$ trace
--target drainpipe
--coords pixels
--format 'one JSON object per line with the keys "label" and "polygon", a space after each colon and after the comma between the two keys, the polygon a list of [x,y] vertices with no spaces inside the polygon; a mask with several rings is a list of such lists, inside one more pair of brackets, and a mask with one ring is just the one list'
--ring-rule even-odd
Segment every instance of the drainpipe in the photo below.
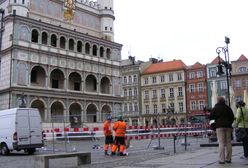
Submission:
{"label": "drainpipe", "polygon": [[[1,16],[1,21],[0,34],[0,53],[2,50],[2,35],[4,30],[3,23],[3,18],[5,10],[1,8],[0,10]],[[1,58],[1,57],[0,56],[0,58]]]}

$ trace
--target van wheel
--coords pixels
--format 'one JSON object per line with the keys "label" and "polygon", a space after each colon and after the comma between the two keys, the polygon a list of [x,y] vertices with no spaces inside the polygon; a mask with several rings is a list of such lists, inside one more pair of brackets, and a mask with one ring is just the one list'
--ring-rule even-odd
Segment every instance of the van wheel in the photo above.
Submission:
{"label": "van wheel", "polygon": [[35,153],[36,149],[34,148],[29,148],[31,149],[27,149],[27,153],[30,155]]}
{"label": "van wheel", "polygon": [[5,156],[9,154],[10,152],[6,144],[4,143],[2,144],[1,145],[1,154]]}

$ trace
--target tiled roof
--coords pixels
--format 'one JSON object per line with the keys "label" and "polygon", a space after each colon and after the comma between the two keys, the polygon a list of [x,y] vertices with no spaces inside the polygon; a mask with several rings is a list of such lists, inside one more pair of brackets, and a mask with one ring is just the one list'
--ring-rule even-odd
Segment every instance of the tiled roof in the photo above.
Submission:
{"label": "tiled roof", "polygon": [[164,72],[179,70],[182,70],[186,68],[186,65],[180,60],[174,60],[172,61],[164,62],[154,63],[152,64],[144,70],[143,74],[148,74]]}
{"label": "tiled roof", "polygon": [[243,55],[241,55],[238,60],[239,61],[247,61],[248,59]]}
{"label": "tiled roof", "polygon": [[204,67],[205,65],[198,62],[197,62],[191,66],[188,67],[188,69],[196,69]]}
{"label": "tiled roof", "polygon": [[[219,59],[218,56],[210,63],[213,64],[218,64],[219,63]],[[220,56],[220,60],[222,63],[223,60]]]}

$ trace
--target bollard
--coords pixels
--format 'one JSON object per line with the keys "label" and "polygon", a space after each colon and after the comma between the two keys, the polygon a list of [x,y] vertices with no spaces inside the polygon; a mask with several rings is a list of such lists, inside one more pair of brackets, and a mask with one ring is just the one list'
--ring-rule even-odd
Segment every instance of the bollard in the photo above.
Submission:
{"label": "bollard", "polygon": [[174,145],[174,155],[176,152],[176,141],[177,137],[174,135],[173,139]]}

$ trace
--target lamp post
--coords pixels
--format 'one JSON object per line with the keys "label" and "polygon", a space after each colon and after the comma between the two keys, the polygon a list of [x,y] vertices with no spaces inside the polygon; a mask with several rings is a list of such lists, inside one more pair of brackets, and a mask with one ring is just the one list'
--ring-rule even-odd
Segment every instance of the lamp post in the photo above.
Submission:
{"label": "lamp post", "polygon": [[[231,74],[231,65],[229,61],[229,55],[228,44],[230,43],[230,39],[227,37],[225,37],[225,40],[226,46],[222,47],[218,47],[216,50],[216,52],[218,55],[219,63],[218,61],[217,69],[218,67],[217,75],[221,76],[222,75],[224,74],[223,69],[223,65],[225,68],[226,72],[225,75],[226,73],[227,87],[227,94],[228,106],[232,105],[231,104],[230,99],[230,87],[229,89]],[[224,54],[225,58],[225,60],[221,60],[220,55],[221,51]]]}

